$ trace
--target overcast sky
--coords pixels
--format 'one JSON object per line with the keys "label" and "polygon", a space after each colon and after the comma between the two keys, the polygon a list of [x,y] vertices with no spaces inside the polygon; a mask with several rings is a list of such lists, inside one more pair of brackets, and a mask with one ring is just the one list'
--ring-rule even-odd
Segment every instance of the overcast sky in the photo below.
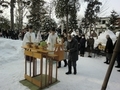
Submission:
{"label": "overcast sky", "polygon": [[[110,12],[113,10],[115,10],[120,16],[120,8],[119,10],[120,6],[120,0],[100,0],[98,1],[102,2],[101,11],[99,14],[99,16],[105,17],[106,16],[110,16]],[[81,6],[80,10],[78,14],[78,18],[80,18],[84,16],[84,14],[87,4],[83,2],[85,0],[80,0],[81,4]],[[3,14],[1,14],[7,18],[10,18],[10,11],[9,13],[10,10],[9,9],[5,9]],[[53,1],[51,0],[44,0],[47,2]],[[55,18],[54,12],[52,16]],[[26,22],[26,19],[24,19],[24,22]],[[4,0],[7,1],[11,1],[9,0]]]}

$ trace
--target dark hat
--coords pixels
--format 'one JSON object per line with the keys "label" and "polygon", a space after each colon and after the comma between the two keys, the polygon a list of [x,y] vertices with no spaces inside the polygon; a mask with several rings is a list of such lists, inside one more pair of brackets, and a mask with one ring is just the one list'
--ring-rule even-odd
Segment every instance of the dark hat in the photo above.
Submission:
{"label": "dark hat", "polygon": [[85,37],[85,35],[83,34],[81,35]]}
{"label": "dark hat", "polygon": [[53,27],[52,26],[51,31],[56,31],[55,27]]}
{"label": "dark hat", "polygon": [[33,27],[34,26],[30,25],[29,24],[28,29],[33,29]]}

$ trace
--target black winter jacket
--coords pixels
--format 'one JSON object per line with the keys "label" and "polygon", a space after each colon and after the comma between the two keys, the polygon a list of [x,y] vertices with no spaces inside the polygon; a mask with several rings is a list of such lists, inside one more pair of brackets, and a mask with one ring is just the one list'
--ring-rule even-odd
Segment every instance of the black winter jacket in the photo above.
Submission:
{"label": "black winter jacket", "polygon": [[108,38],[106,43],[105,52],[109,53],[113,53],[113,50],[114,46],[111,38]]}
{"label": "black winter jacket", "polygon": [[71,42],[68,42],[67,46],[67,50],[69,50],[69,52],[68,59],[73,61],[77,61],[78,59],[78,43],[76,39],[75,40],[73,37]]}

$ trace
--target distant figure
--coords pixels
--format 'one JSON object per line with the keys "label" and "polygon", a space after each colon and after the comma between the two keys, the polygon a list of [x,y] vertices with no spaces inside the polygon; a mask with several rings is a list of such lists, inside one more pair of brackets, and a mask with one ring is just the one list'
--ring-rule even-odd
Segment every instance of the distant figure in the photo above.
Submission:
{"label": "distant figure", "polygon": [[87,38],[87,45],[88,57],[92,57],[92,52],[94,48],[94,39],[91,35],[88,40]]}
{"label": "distant figure", "polygon": [[93,30],[92,29],[91,34],[90,36],[95,37],[97,37],[97,35],[95,31]]}
{"label": "distant figure", "polygon": [[39,44],[41,40],[42,42],[42,39],[40,29],[37,34],[37,36],[36,40]]}
{"label": "distant figure", "polygon": [[106,35],[107,42],[106,43],[105,49],[106,55],[106,61],[103,63],[109,64],[112,56],[114,46],[113,45],[112,39],[111,39],[109,35]]}
{"label": "distant figure", "polygon": [[80,54],[80,44],[81,36],[78,30],[76,31],[77,35],[75,37],[78,42],[78,49],[79,53],[77,54]]}
{"label": "distant figure", "polygon": [[80,56],[84,57],[85,52],[85,48],[86,42],[85,35],[82,35],[82,39],[81,37],[79,44],[80,42],[79,46],[80,44],[79,48],[80,46]]}

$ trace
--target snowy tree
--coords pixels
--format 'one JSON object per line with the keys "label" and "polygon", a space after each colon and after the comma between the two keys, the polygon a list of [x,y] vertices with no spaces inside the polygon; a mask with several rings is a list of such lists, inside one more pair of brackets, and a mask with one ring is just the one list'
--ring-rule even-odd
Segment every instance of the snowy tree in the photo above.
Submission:
{"label": "snowy tree", "polygon": [[44,6],[45,2],[44,0],[31,0],[31,4],[29,10],[30,8],[29,12],[30,10],[30,15],[27,16],[27,17],[29,20],[29,24],[33,25],[33,27],[35,30],[39,30],[41,26],[42,22],[42,18],[43,20],[46,13],[46,11],[43,6]]}
{"label": "snowy tree", "polygon": [[9,23],[10,21],[3,16],[1,17],[0,18],[0,29],[9,29],[10,28]]}
{"label": "snowy tree", "polygon": [[110,30],[114,31],[116,28],[115,26],[117,22],[117,19],[119,16],[116,11],[113,10],[111,13],[110,20],[107,25]]}
{"label": "snowy tree", "polygon": [[85,12],[85,18],[87,21],[90,27],[90,32],[91,34],[92,26],[96,25],[95,24],[95,23],[98,19],[97,13],[101,12],[100,11],[100,5],[102,5],[102,3],[97,0],[84,0],[88,2],[87,8]]}
{"label": "snowy tree", "polygon": [[16,28],[19,30],[21,30],[23,26],[23,19],[26,15],[27,14],[26,10],[29,6],[31,2],[29,0],[27,1],[20,0],[16,0],[17,5],[16,10],[15,17],[16,15]]}
{"label": "snowy tree", "polygon": [[57,0],[56,2],[56,6],[55,11],[57,19],[58,18],[62,18],[66,17],[66,29],[68,32],[68,21],[70,26],[71,24],[71,27],[75,28],[77,24],[76,19],[76,15],[77,11],[79,8],[80,7],[79,0]]}
{"label": "snowy tree", "polygon": [[46,16],[45,17],[43,21],[42,20],[43,24],[42,22],[42,26],[41,30],[43,30],[47,32],[49,32],[49,30],[53,27],[57,27],[57,26],[56,22],[52,19],[50,18],[52,17]]}
{"label": "snowy tree", "polygon": [[8,1],[0,0],[0,13],[1,15],[6,7],[7,9],[10,3]]}
{"label": "snowy tree", "polygon": [[78,12],[80,7],[79,0],[72,0],[69,4],[71,5],[70,9],[70,13],[69,24],[69,28],[76,29],[78,28],[77,21],[77,10]]}

